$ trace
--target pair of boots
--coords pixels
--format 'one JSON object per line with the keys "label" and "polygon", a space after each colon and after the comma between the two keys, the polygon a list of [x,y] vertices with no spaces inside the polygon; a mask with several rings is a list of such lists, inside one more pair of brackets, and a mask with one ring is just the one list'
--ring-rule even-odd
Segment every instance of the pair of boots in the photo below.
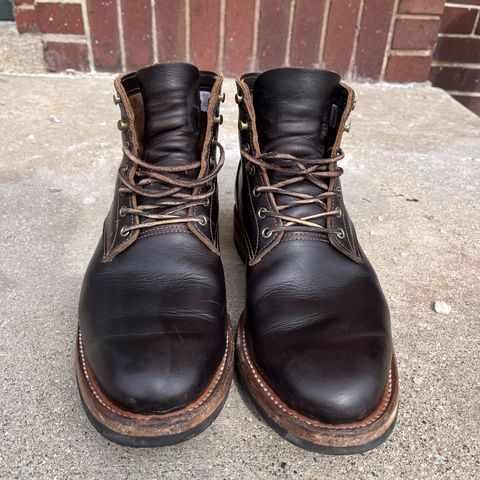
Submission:
{"label": "pair of boots", "polygon": [[[339,143],[354,102],[354,92],[332,71],[280,68],[260,74],[247,74],[237,79],[241,157],[237,175],[234,217],[236,246],[247,266],[246,305],[237,329],[236,360],[243,383],[266,421],[287,440],[303,448],[326,453],[358,453],[382,443],[394,426],[398,403],[398,379],[392,346],[388,308],[373,268],[363,253],[343,202],[338,162],[344,157]],[[200,72],[193,65],[176,63],[151,66],[117,78],[115,102],[120,106],[123,155],[115,187],[114,200],[103,226],[103,233],[84,278],[80,301],[76,367],[78,384],[87,415],[99,432],[114,442],[131,446],[161,446],[183,441],[203,431],[216,418],[226,400],[232,377],[235,338],[226,308],[225,284],[219,246],[217,174],[224,162],[224,151],[217,138],[222,118],[218,110],[225,97],[221,92],[222,77],[212,72]]]}

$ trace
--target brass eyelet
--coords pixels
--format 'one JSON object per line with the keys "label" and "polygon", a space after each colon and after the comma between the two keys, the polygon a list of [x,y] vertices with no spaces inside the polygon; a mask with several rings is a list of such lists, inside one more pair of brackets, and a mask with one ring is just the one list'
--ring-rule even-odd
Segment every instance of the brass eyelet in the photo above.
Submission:
{"label": "brass eyelet", "polygon": [[213,123],[221,125],[222,123],[223,125],[223,115],[219,114],[221,115],[215,116],[213,118]]}
{"label": "brass eyelet", "polygon": [[222,103],[226,102],[225,101],[225,97],[226,98],[225,92],[224,92],[218,95],[218,101]]}
{"label": "brass eyelet", "polygon": [[351,132],[350,131],[351,125],[350,123],[346,124],[345,124],[344,128],[344,132],[347,133]]}
{"label": "brass eyelet", "polygon": [[129,230],[128,232],[127,227],[123,226],[122,228],[121,226],[120,232],[120,236],[125,237],[129,235]]}
{"label": "brass eyelet", "polygon": [[241,131],[247,130],[249,127],[248,122],[244,122],[240,120],[238,123],[238,129]]}
{"label": "brass eyelet", "polygon": [[126,215],[126,208],[127,207],[123,206],[119,209],[119,216],[121,217],[125,217]]}
{"label": "brass eyelet", "polygon": [[235,101],[238,105],[239,104],[243,101],[243,95],[236,93],[235,96]]}
{"label": "brass eyelet", "polygon": [[208,221],[206,216],[204,215],[202,215],[201,217],[200,215],[201,221],[197,222],[202,226],[203,226],[203,227],[207,225],[207,221]]}
{"label": "brass eyelet", "polygon": [[262,207],[258,209],[257,214],[259,218],[264,219],[266,217],[266,213],[268,213],[268,210],[264,207]]}
{"label": "brass eyelet", "polygon": [[120,131],[124,131],[128,129],[129,127],[129,126],[128,122],[124,122],[121,120],[120,119],[117,123],[117,127]]}
{"label": "brass eyelet", "polygon": [[262,237],[266,239],[271,237],[272,233],[273,234],[272,230],[267,227],[262,230]]}
{"label": "brass eyelet", "polygon": [[257,188],[254,188],[252,193],[254,197],[258,198],[259,196],[260,198],[261,192],[258,192]]}
{"label": "brass eyelet", "polygon": [[336,218],[342,218],[343,214],[343,213],[342,209],[338,209],[338,213],[336,214]]}
{"label": "brass eyelet", "polygon": [[115,94],[113,96],[113,101],[115,105],[118,105],[122,103],[122,100],[120,96],[121,95]]}
{"label": "brass eyelet", "polygon": [[210,205],[210,198],[207,198],[203,203],[204,206],[207,207]]}
{"label": "brass eyelet", "polygon": [[345,231],[341,228],[337,230],[335,234],[336,234],[337,237],[341,239],[345,238]]}

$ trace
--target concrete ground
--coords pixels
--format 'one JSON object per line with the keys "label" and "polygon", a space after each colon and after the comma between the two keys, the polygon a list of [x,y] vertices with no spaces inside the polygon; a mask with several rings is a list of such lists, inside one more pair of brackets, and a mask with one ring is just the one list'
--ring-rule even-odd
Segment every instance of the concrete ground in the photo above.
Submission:
{"label": "concrete ground", "polygon": [[[83,273],[99,237],[104,216],[110,204],[114,179],[120,156],[120,136],[114,125],[120,114],[110,99],[113,92],[111,77],[0,76],[1,167],[0,172],[1,217],[0,324],[0,478],[78,479],[263,479],[278,478],[305,479],[449,479],[480,478],[479,409],[480,213],[480,120],[441,91],[424,86],[357,85],[358,105],[353,115],[351,133],[345,136],[344,187],[347,203],[364,249],[376,268],[391,307],[395,344],[400,368],[401,402],[398,424],[391,438],[376,450],[359,456],[329,457],[302,451],[279,437],[257,417],[236,381],[220,417],[205,433],[187,442],[170,448],[139,450],[121,447],[104,440],[89,423],[79,402],[73,368],[73,348],[77,319],[77,304]],[[233,83],[229,80],[221,139],[227,150],[227,163],[220,176],[222,251],[227,280],[229,312],[236,322],[243,307],[244,268],[234,250],[232,236],[233,179],[238,157]],[[434,312],[434,301],[445,301],[453,308],[448,316]]]}
{"label": "concrete ground", "polygon": [[40,73],[45,71],[42,52],[42,44],[40,36],[35,34],[18,34],[15,22],[0,21],[0,72],[31,73]]}

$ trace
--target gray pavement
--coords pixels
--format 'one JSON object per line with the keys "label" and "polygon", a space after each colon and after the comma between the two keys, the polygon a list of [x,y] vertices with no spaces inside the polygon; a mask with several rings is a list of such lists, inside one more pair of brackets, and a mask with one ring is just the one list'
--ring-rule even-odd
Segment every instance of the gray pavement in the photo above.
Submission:
{"label": "gray pavement", "polygon": [[[88,422],[81,407],[74,378],[73,353],[77,305],[82,276],[100,234],[102,222],[111,201],[112,188],[120,155],[120,136],[114,125],[120,113],[110,100],[113,90],[110,77],[9,76],[0,75],[1,166],[0,171],[0,234],[1,256],[0,283],[0,478],[81,479],[263,479],[278,478],[305,479],[449,479],[480,478],[479,409],[480,217],[480,120],[443,92],[426,86],[357,85],[358,105],[353,115],[351,133],[345,136],[344,187],[347,203],[363,247],[376,268],[391,307],[395,344],[400,368],[401,402],[398,426],[389,440],[377,450],[359,456],[329,457],[303,451],[282,440],[254,414],[236,382],[220,416],[208,431],[186,443],[162,449],[136,450],[113,445],[101,437]],[[232,243],[233,181],[238,155],[233,84],[229,80],[221,139],[227,150],[227,163],[220,176],[222,253],[227,277],[229,312],[236,322],[242,309],[244,270]],[[434,312],[433,302],[444,301],[453,307],[447,316]]]}

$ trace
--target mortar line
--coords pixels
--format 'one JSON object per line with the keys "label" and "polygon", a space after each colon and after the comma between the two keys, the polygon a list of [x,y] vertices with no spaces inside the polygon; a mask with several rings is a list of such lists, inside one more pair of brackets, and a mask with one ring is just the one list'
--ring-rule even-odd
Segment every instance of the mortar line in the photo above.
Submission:
{"label": "mortar line", "polygon": [[185,0],[184,7],[185,5],[185,61],[187,62],[191,62],[191,54],[190,49],[191,35],[190,28],[191,24],[190,11],[190,0]]}
{"label": "mortar line", "polygon": [[456,90],[444,90],[451,95],[463,96],[467,96],[476,98],[480,98],[480,92],[459,91]]}
{"label": "mortar line", "polygon": [[445,7],[461,8],[466,9],[471,9],[480,10],[480,5],[463,4],[457,3],[446,2],[445,5]]}
{"label": "mortar line", "polygon": [[93,51],[91,32],[88,14],[88,8],[87,10],[86,0],[81,0],[81,7],[84,26],[86,41],[87,39],[87,54],[90,66],[90,70],[92,73],[96,73]]}
{"label": "mortar line", "polygon": [[261,4],[261,0],[255,0],[254,20],[253,25],[252,53],[252,57],[250,61],[250,71],[256,71],[258,63],[257,61],[258,49],[258,33],[260,16]]}
{"label": "mortar line", "polygon": [[365,0],[360,0],[359,9],[357,16],[355,28],[355,32],[354,41],[352,47],[352,51],[350,59],[347,73],[349,80],[352,80],[354,76],[355,61],[358,48],[359,39],[364,12]]}
{"label": "mortar line", "polygon": [[478,35],[476,35],[477,28],[480,22],[480,10],[477,14],[476,20],[472,29],[471,36],[474,37],[478,37]]}
{"label": "mortar line", "polygon": [[399,6],[399,0],[394,0],[390,22],[386,45],[382,63],[382,66],[380,76],[380,81],[384,81],[385,74],[389,57],[390,57],[392,50],[392,44],[395,25],[397,19],[397,15]]}
{"label": "mortar line", "polygon": [[223,75],[224,50],[225,40],[225,27],[226,5],[226,0],[221,0],[220,5],[220,12],[219,35],[219,49],[217,59],[217,70],[220,75]]}
{"label": "mortar line", "polygon": [[121,59],[121,67],[123,72],[127,71],[126,70],[126,59],[125,42],[124,33],[123,20],[121,0],[117,0],[117,20],[119,32],[120,55]]}
{"label": "mortar line", "polygon": [[296,0],[291,0],[290,5],[288,26],[286,43],[284,63],[284,66],[290,66],[290,56],[292,39],[293,25],[295,13],[296,5]]}
{"label": "mortar line", "polygon": [[152,34],[151,34],[153,54],[153,62],[158,64],[158,43],[157,45],[158,39],[157,30],[156,7],[156,0],[151,0],[151,28]]}
{"label": "mortar line", "polygon": [[327,0],[325,3],[325,8],[323,17],[322,22],[322,29],[319,43],[318,54],[318,64],[322,69],[324,64],[323,59],[327,33],[328,23],[330,13],[331,1],[333,0]]}
{"label": "mortar line", "polygon": [[474,64],[466,63],[452,62],[437,60],[433,60],[432,62],[432,66],[439,67],[451,67],[467,69],[480,69],[480,63],[472,63]]}

